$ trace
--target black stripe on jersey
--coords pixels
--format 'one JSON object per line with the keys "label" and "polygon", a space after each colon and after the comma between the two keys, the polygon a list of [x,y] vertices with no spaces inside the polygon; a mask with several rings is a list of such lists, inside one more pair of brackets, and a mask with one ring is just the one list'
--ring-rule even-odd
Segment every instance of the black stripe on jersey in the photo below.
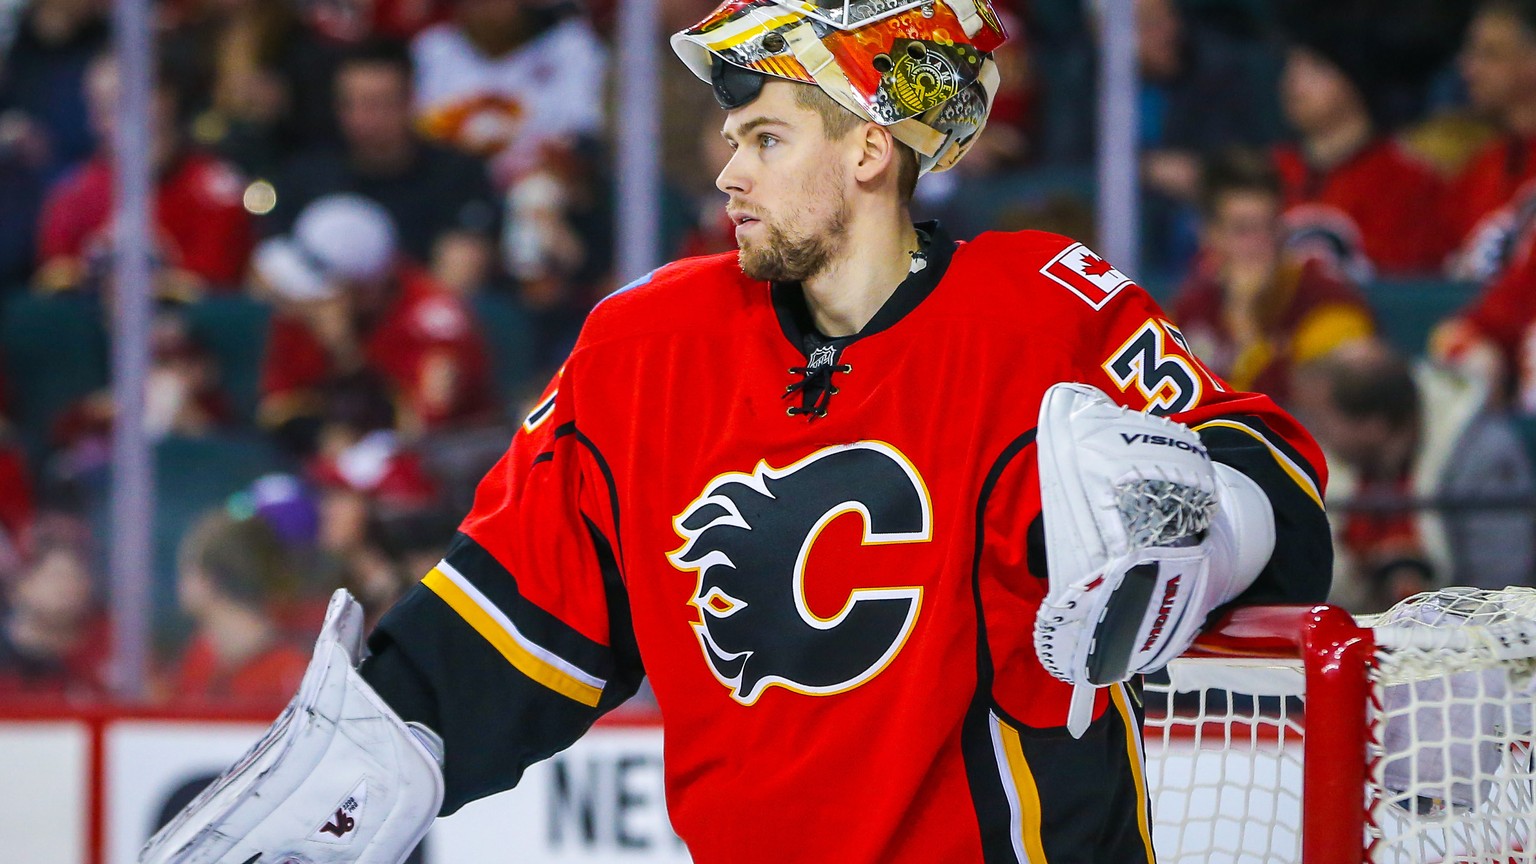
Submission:
{"label": "black stripe on jersey", "polygon": [[558,391],[549,395],[541,404],[536,406],[524,421],[524,426],[530,428],[535,427],[547,417],[554,409],[558,395]]}
{"label": "black stripe on jersey", "polygon": [[[574,421],[569,421],[553,429],[552,442],[576,433],[576,426]],[[541,452],[535,456],[531,464],[535,465],[554,459],[555,452],[553,448]]]}
{"label": "black stripe on jersey", "polygon": [[604,713],[622,703],[634,694],[645,674],[634,632],[629,597],[610,544],[597,525],[584,516],[584,520],[590,535],[603,579],[608,614],[610,643],[609,650],[613,669],[598,705],[598,712]]}
{"label": "black stripe on jersey", "polygon": [[615,536],[613,540],[612,556],[615,564],[617,577],[620,582],[624,581],[623,551],[621,531],[621,520],[619,496],[613,471],[595,443],[571,424],[571,432],[576,435],[577,441],[588,450],[603,476],[607,486]]}
{"label": "black stripe on jersey", "polygon": [[423,723],[443,737],[445,796],[440,815],[451,815],[466,803],[514,787],[527,767],[573,744],[618,697],[614,690],[632,691],[638,682],[610,680],[596,709],[561,695],[523,674],[432,591],[420,585],[413,587],[383,618],[368,640],[372,656],[362,666],[362,675],[402,718]]}
{"label": "black stripe on jersey", "polygon": [[1303,470],[1320,492],[1323,487],[1317,467],[1312,464],[1282,436],[1274,432],[1263,419],[1256,415],[1242,414],[1222,415],[1202,422],[1205,423],[1222,420],[1229,420],[1245,424],[1260,432],[1271,445],[1284,454]]}
{"label": "black stripe on jersey", "polygon": [[[524,598],[518,589],[516,577],[470,536],[458,533],[443,558],[509,618],[522,634],[539,646],[549,651],[594,677],[608,679],[613,671],[608,648],[588,638],[540,607]],[[604,553],[599,551],[600,561]]]}
{"label": "black stripe on jersey", "polygon": [[1253,585],[1238,598],[1237,603],[1305,603],[1325,601],[1331,585],[1333,550],[1326,513],[1276,460],[1266,443],[1288,456],[1317,483],[1316,469],[1258,418],[1247,414],[1217,418],[1239,422],[1265,436],[1263,442],[1240,430],[1221,426],[1202,426],[1198,433],[1215,461],[1231,466],[1255,481],[1267,495],[1275,513],[1276,535],[1274,554]]}
{"label": "black stripe on jersey", "polygon": [[1012,841],[1012,815],[995,756],[990,718],[996,707],[992,698],[993,670],[981,592],[981,563],[984,550],[987,506],[991,495],[1003,473],[1010,463],[1035,441],[1036,431],[1031,429],[1009,444],[995,462],[984,481],[977,504],[973,566],[973,594],[977,624],[977,687],[962,726],[961,741],[962,753],[977,819],[985,864],[1017,864]]}
{"label": "black stripe on jersey", "polygon": [[[578,429],[574,421],[569,421],[555,428],[552,439],[556,440],[575,434],[577,442],[588,450],[602,474],[607,485],[614,526],[616,535],[621,531],[620,522],[619,498],[613,472],[607,461],[593,441]],[[620,581],[623,582],[622,549],[621,537],[615,535],[613,552]],[[540,452],[534,459],[532,465],[554,460],[554,450]]]}
{"label": "black stripe on jersey", "polygon": [[[1081,739],[1074,739],[1065,728],[1035,729],[1014,722],[999,713],[1018,733],[1022,753],[1037,786],[1040,807],[1039,839],[1047,860],[1056,864],[1151,864],[1148,845],[1140,832],[1149,804],[1139,791],[1135,773],[1140,768],[1141,754],[1130,755],[1125,719],[1113,699],[1103,715],[1089,726]],[[1140,711],[1132,706],[1133,722],[1141,724]],[[1141,697],[1126,701],[1135,704]]]}

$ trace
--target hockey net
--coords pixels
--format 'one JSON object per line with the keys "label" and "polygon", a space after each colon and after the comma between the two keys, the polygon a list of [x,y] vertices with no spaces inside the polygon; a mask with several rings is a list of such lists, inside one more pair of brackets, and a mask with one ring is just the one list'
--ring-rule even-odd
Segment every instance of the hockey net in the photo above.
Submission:
{"label": "hockey net", "polygon": [[1448,590],[1413,597],[1383,615],[1355,620],[1336,607],[1259,607],[1237,610],[1145,689],[1145,741],[1158,861],[1248,864],[1357,864],[1368,862],[1536,864],[1536,802],[1533,798],[1532,712],[1536,658],[1536,589]]}

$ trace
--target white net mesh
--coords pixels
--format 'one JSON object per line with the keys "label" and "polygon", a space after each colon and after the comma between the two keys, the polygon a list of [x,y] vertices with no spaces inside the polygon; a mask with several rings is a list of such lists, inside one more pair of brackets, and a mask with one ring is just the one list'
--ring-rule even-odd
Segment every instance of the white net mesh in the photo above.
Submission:
{"label": "white net mesh", "polygon": [[[1160,862],[1302,862],[1302,822],[1353,818],[1362,824],[1358,861],[1476,864],[1536,863],[1536,800],[1531,740],[1536,671],[1536,589],[1511,589],[1495,592],[1454,589],[1415,597],[1382,616],[1359,622],[1373,629],[1377,647],[1366,704],[1335,705],[1306,702],[1304,663],[1298,658],[1182,659],[1170,667],[1167,682],[1147,684],[1145,736],[1157,847]],[[1368,779],[1363,788],[1330,801],[1311,793],[1302,801],[1305,735],[1327,736],[1335,724],[1366,724],[1366,745],[1359,758]],[[1310,766],[1326,772],[1343,766]]]}
{"label": "white net mesh", "polygon": [[1234,864],[1294,864],[1300,860],[1303,722],[1298,698],[1305,690],[1300,662],[1180,660],[1169,668],[1169,682],[1146,685],[1147,723],[1144,730],[1154,821],[1154,843],[1161,863],[1230,861]]}
{"label": "white net mesh", "polygon": [[1536,655],[1536,591],[1518,588],[1495,592],[1456,589],[1415,597],[1368,624],[1376,628],[1379,648],[1372,707],[1370,810],[1372,862],[1472,861],[1491,862],[1536,861],[1536,844],[1532,843],[1533,806],[1531,748],[1532,676]]}

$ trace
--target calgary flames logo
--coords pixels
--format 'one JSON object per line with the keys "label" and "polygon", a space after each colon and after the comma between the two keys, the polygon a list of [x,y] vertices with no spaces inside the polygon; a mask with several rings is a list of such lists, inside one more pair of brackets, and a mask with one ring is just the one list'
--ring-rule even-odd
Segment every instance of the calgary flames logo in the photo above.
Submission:
{"label": "calgary flames logo", "polygon": [[852,589],[840,611],[828,618],[815,615],[806,599],[806,564],[821,532],[837,517],[854,512],[862,518],[862,545],[927,542],[931,535],[931,505],[924,483],[909,461],[887,443],[861,442],[823,449],[781,470],[760,462],[752,474],[730,473],[716,478],[673,522],[685,545],[668,557],[675,568],[697,572],[698,580],[690,605],[699,611],[694,630],[712,673],[740,704],[753,705],[769,687],[778,686],[809,696],[845,692],[874,678],[895,658],[913,630],[922,603],[920,586]]}

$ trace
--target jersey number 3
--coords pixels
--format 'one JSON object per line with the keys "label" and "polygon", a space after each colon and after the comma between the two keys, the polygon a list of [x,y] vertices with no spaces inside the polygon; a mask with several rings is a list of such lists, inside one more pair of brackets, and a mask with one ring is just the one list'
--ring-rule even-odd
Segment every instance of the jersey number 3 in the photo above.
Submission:
{"label": "jersey number 3", "polygon": [[1171,415],[1190,409],[1199,403],[1203,388],[1201,372],[1196,366],[1183,335],[1169,322],[1155,319],[1146,321],[1102,366],[1122,392],[1128,392],[1133,385],[1147,401],[1147,412],[1156,415]]}

